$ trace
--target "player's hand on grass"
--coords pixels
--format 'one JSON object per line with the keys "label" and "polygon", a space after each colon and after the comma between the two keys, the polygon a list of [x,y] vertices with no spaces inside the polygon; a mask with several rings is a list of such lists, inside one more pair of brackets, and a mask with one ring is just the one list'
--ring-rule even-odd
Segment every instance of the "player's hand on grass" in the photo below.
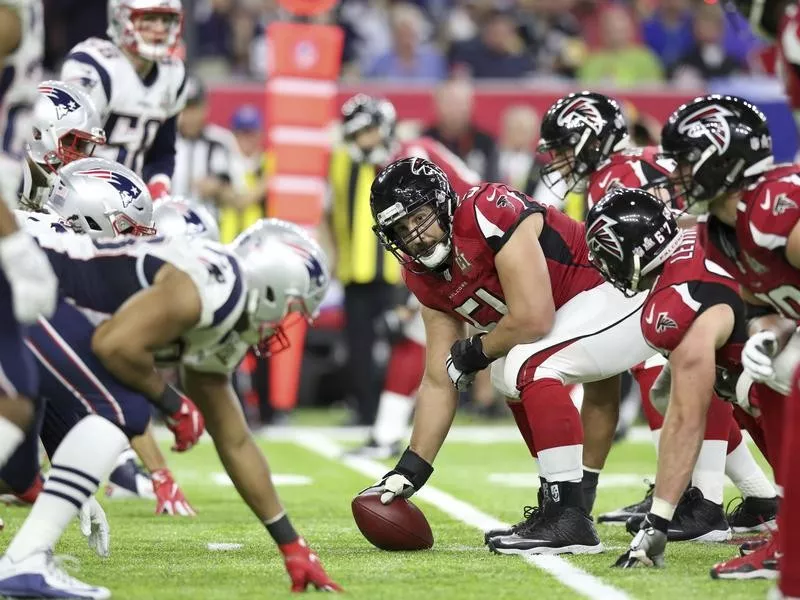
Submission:
{"label": "player's hand on grass", "polygon": [[664,556],[667,540],[667,531],[668,523],[665,519],[649,513],[642,522],[640,529],[632,541],[629,548],[616,562],[613,566],[622,568],[645,567],[663,567],[665,563]]}
{"label": "player's hand on grass", "polygon": [[291,581],[291,592],[304,592],[310,586],[320,591],[335,592],[340,592],[344,590],[331,579],[325,571],[317,554],[310,549],[304,539],[301,537],[292,542],[278,546],[284,557],[284,564]]}
{"label": "player's hand on grass", "polygon": [[108,558],[110,551],[110,529],[108,521],[104,511],[102,507],[92,495],[84,504],[81,509],[79,514],[80,526],[82,534],[87,538],[88,545],[102,558]]}

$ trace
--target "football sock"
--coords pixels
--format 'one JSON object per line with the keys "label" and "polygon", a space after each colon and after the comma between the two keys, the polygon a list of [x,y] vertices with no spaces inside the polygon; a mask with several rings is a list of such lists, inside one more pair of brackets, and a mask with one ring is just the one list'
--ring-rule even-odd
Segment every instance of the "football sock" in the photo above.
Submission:
{"label": "football sock", "polygon": [[511,411],[519,430],[532,457],[536,459],[536,450],[533,439],[533,435],[530,428],[524,406],[521,402],[513,402],[507,401],[507,405]]}
{"label": "football sock", "polygon": [[727,454],[725,465],[725,473],[745,497],[771,498],[776,495],[775,489],[769,481],[763,471],[755,461],[747,445],[739,434],[740,442],[735,449]]}
{"label": "football sock", "polygon": [[414,401],[411,397],[385,390],[381,394],[375,423],[372,430],[372,437],[378,445],[388,445],[398,442],[405,436],[414,406]]}
{"label": "football sock", "polygon": [[584,466],[583,469],[583,476],[581,484],[584,500],[584,507],[587,513],[591,514],[596,499],[597,489],[599,478],[599,470],[591,469]]}

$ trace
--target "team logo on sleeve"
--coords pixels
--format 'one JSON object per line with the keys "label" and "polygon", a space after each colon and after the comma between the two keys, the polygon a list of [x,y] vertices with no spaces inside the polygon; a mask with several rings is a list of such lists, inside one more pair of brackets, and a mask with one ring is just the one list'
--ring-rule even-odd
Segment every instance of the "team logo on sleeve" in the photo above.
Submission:
{"label": "team logo on sleeve", "polygon": [[798,207],[797,203],[793,200],[789,198],[786,194],[779,194],[776,199],[774,203],[772,209],[774,216],[779,216],[790,210],[797,209]]}
{"label": "team logo on sleeve", "polygon": [[683,120],[678,126],[678,133],[696,139],[705,137],[715,146],[719,153],[723,153],[729,148],[731,133],[726,117],[733,116],[732,112],[719,105],[713,105],[694,112]]}
{"label": "team logo on sleeve", "polygon": [[41,85],[38,89],[40,93],[48,98],[54,105],[56,112],[57,119],[59,120],[78,109],[80,105],[71,94],[63,89],[45,85]]}
{"label": "team logo on sleeve", "polygon": [[580,97],[575,99],[566,106],[557,117],[557,124],[569,128],[573,128],[581,124],[590,128],[595,134],[600,135],[605,122],[597,107],[594,99],[584,97]]}
{"label": "team logo on sleeve", "polygon": [[587,239],[589,248],[595,255],[610,254],[619,260],[623,260],[623,250],[619,238],[612,228],[617,222],[605,215],[601,215],[591,226],[587,232]]}
{"label": "team logo on sleeve", "polygon": [[658,333],[663,333],[669,329],[678,329],[678,326],[675,320],[670,317],[667,312],[660,312],[657,318],[655,328]]}
{"label": "team logo on sleeve", "polygon": [[[77,171],[74,175],[81,175],[105,181],[113,187],[120,195],[122,204],[124,208],[128,208],[133,202],[137,200],[142,193],[142,189],[131,180],[124,175],[105,169],[95,168],[82,171]],[[137,206],[140,211],[143,208]]]}

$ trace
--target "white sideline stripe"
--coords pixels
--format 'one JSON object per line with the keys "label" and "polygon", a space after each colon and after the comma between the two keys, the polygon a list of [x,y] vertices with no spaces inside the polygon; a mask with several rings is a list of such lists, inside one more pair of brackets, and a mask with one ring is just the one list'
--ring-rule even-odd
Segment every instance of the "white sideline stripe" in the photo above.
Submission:
{"label": "white sideline stripe", "polygon": [[[526,556],[526,561],[551,575],[565,586],[592,600],[632,600],[628,594],[607,584],[557,556]],[[428,484],[414,496],[432,505],[457,520],[484,531],[488,529],[507,526],[507,524],[463,501]],[[369,459],[355,457],[343,456],[343,449],[334,441],[322,435],[314,433],[295,437],[294,442],[299,445],[330,460],[338,462],[359,473],[373,479],[379,479],[386,471],[385,465]]]}

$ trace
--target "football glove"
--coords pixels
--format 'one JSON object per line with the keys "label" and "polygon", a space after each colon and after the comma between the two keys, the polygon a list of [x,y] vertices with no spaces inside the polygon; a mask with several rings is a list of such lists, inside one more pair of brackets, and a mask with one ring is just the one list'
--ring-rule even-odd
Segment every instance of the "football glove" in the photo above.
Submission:
{"label": "football glove", "polygon": [[110,553],[110,531],[109,524],[103,509],[94,496],[92,496],[82,505],[79,515],[81,533],[87,538],[88,545],[102,558],[107,558]]}
{"label": "football glove", "polygon": [[750,376],[754,382],[765,383],[775,376],[775,372],[773,366],[773,359],[777,353],[778,347],[778,342],[776,334],[768,329],[755,334],[748,339],[744,346],[741,359],[744,372]]}
{"label": "football glove", "polygon": [[483,334],[477,334],[465,339],[458,340],[451,346],[450,353],[446,360],[447,373],[457,390],[464,391],[472,385],[476,373],[486,368],[494,360],[487,357],[483,351],[482,340]]}
{"label": "football glove", "polygon": [[397,497],[407,498],[411,496],[425,484],[433,471],[433,467],[426,461],[409,448],[407,448],[392,471],[388,472],[376,483],[362,491],[361,494],[370,493],[379,493],[382,504],[388,504]]}
{"label": "football glove", "polygon": [[0,265],[10,286],[14,315],[17,321],[24,324],[34,324],[40,316],[50,317],[55,310],[58,296],[58,280],[45,254],[32,238],[24,232],[19,231],[0,239]]}
{"label": "football glove", "polygon": [[168,198],[170,194],[170,180],[166,175],[160,174],[152,177],[147,185],[148,192],[149,192],[154,203],[160,200],[164,200]]}
{"label": "football glove", "polygon": [[291,592],[304,592],[310,584],[318,591],[339,592],[344,590],[331,579],[325,571],[317,554],[310,549],[302,537],[290,543],[279,545],[280,550],[284,558],[284,564],[291,581]]}
{"label": "football glove", "polygon": [[631,542],[629,549],[617,560],[613,566],[623,568],[631,568],[643,566],[648,567],[663,567],[665,563],[664,556],[667,540],[667,533],[668,521],[649,512],[643,521],[638,532]]}
{"label": "football glove", "polygon": [[151,474],[153,485],[153,489],[157,500],[156,515],[161,514],[196,517],[196,512],[185,497],[182,491],[174,479],[169,469],[160,469]]}
{"label": "football glove", "polygon": [[166,426],[173,434],[175,438],[175,443],[171,449],[176,452],[185,452],[194,446],[199,440],[205,429],[204,417],[195,404],[186,396],[180,393],[180,408],[175,412],[166,416],[165,421]]}

